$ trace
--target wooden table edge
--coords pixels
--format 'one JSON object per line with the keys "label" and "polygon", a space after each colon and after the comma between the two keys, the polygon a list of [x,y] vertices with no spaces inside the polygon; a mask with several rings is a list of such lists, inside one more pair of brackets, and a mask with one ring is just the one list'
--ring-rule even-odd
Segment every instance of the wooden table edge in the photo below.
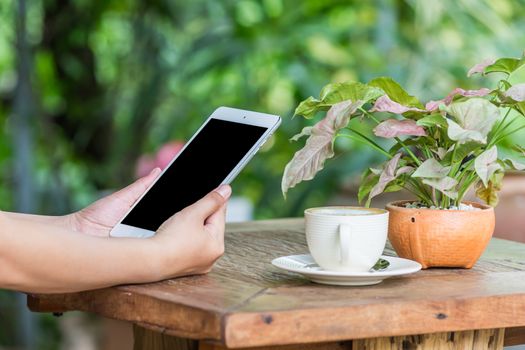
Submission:
{"label": "wooden table edge", "polygon": [[[92,313],[109,318],[133,323],[145,328],[181,338],[214,340],[222,343],[224,331],[223,326],[223,313],[194,307],[182,304],[174,305],[167,301],[156,300],[154,305],[150,302],[140,304],[141,295],[134,295],[125,291],[119,291],[116,287],[82,293],[114,293],[137,297],[134,304],[144,309],[149,308],[166,312],[171,312],[177,315],[169,324],[157,322],[154,312],[145,313],[138,311],[124,315],[120,312],[114,312],[103,303],[96,306],[92,304],[88,305],[68,299],[68,295],[72,297],[78,293],[54,295],[27,295],[27,307],[34,312],[64,313],[70,311],[79,311]],[[147,313],[151,317],[143,317]],[[103,300],[106,298],[99,298],[96,300]]]}
{"label": "wooden table edge", "polygon": [[[105,317],[131,322],[147,329],[166,335],[197,340],[230,348],[238,348],[273,345],[308,344],[323,342],[333,342],[384,337],[377,329],[368,328],[372,331],[354,333],[350,332],[336,333],[332,336],[320,337],[316,336],[312,339],[301,337],[300,341],[293,338],[294,331],[276,322],[282,319],[286,319],[289,324],[294,322],[298,315],[295,311],[279,311],[267,313],[253,312],[241,312],[235,311],[245,303],[236,306],[224,313],[200,310],[203,314],[202,320],[214,320],[219,327],[213,332],[191,331],[180,324],[162,325],[135,317],[126,317],[120,314],[114,314],[103,307],[95,309],[76,304],[62,303],[52,298],[64,296],[42,295],[28,295],[28,307],[33,311],[58,313],[70,311],[83,311],[95,313]],[[475,329],[485,329],[506,328],[504,346],[525,344],[525,320],[515,318],[511,320],[502,320],[481,326]],[[439,327],[433,325],[432,331],[429,331],[427,323],[418,330],[397,329],[390,332],[387,337],[462,331],[473,329],[467,324],[457,324],[453,322],[447,322],[447,318],[436,318]],[[260,330],[257,335],[251,334],[248,339],[238,339],[238,333],[243,331],[239,324],[251,323],[255,322]],[[264,328],[272,325],[279,328],[280,332],[288,332],[289,336],[276,341]],[[468,305],[469,308],[476,307],[476,303],[489,303],[488,298],[476,298],[474,305]],[[182,310],[186,308],[194,315],[196,309],[183,305],[177,305],[177,309]],[[303,323],[309,320],[308,315],[299,315]],[[337,310],[326,309],[322,310],[328,314],[334,314]],[[434,313],[441,313],[433,305],[429,305]],[[453,311],[456,305],[449,305],[446,309]],[[522,299],[524,300],[521,310],[525,310],[525,294]],[[337,312],[345,313],[346,310],[338,308]],[[312,309],[315,313],[319,313],[320,309]],[[465,300],[457,300],[464,305]],[[371,308],[370,304],[362,307]],[[346,330],[352,329],[347,324]],[[302,312],[309,312],[308,308]],[[506,295],[499,298],[505,299]],[[203,321],[204,326],[207,321]]]}
{"label": "wooden table edge", "polygon": [[[425,309],[414,310],[411,314],[405,314],[400,317],[419,317],[423,313],[428,312],[431,316],[421,320],[419,328],[390,327],[388,335],[384,335],[385,326],[375,322],[376,327],[371,327],[369,322],[365,328],[360,328],[358,323],[365,321],[357,319],[343,318],[339,329],[321,330],[317,326],[322,325],[322,317],[333,317],[338,314],[356,312],[356,307],[342,309],[338,308],[330,309],[307,309],[300,312],[296,310],[268,312],[234,312],[224,315],[223,327],[224,331],[222,344],[229,348],[239,348],[296,344],[300,343],[309,344],[323,342],[336,342],[340,341],[426,334],[500,328],[509,329],[505,334],[505,345],[525,344],[525,294],[521,294],[519,303],[516,303],[516,295],[500,296],[497,303],[491,298],[458,299],[440,309],[433,302],[424,302],[417,306]],[[478,306],[490,304],[487,313],[494,316],[486,319],[484,323],[477,324],[474,328],[472,324],[456,318],[452,315],[459,307],[477,312]],[[506,302],[522,312],[518,315],[509,315],[501,317],[499,313],[502,303]],[[378,310],[369,311],[376,306],[367,304],[360,306],[368,310],[364,315],[376,314],[387,323],[389,318]],[[392,307],[406,310],[406,306],[401,303]],[[257,329],[257,332],[244,333],[244,329]],[[302,334],[300,339],[293,336],[298,333]],[[297,333],[297,327],[303,327],[301,331]],[[395,319],[391,320],[392,325],[396,323]],[[310,330],[305,333],[304,328]],[[324,312],[324,316],[319,315]],[[312,315],[317,317],[308,317]]]}

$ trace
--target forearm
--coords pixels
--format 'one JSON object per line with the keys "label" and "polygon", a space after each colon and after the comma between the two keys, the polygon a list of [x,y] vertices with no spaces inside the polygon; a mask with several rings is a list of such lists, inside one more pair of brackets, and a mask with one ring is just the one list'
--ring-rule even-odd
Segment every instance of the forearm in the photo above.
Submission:
{"label": "forearm", "polygon": [[125,283],[140,283],[153,281],[163,274],[157,272],[157,267],[163,265],[155,261],[159,258],[155,251],[154,242],[146,239],[102,238],[79,234],[63,228],[32,221],[27,221],[7,215],[0,219],[0,288],[4,288],[28,292],[50,293],[67,292],[94,289]]}
{"label": "forearm", "polygon": [[36,223],[40,223],[47,224],[60,227],[66,229],[74,229],[71,215],[55,216],[50,216],[29,214],[9,212],[2,212],[6,217],[11,219],[28,221]]}

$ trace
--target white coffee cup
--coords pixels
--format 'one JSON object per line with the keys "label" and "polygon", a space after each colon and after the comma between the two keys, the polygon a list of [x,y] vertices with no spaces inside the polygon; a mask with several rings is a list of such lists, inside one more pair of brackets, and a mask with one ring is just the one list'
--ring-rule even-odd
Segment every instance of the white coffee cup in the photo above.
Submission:
{"label": "white coffee cup", "polygon": [[383,209],[342,206],[310,208],[305,210],[305,226],[307,242],[311,255],[318,265],[327,270],[353,272],[365,272],[370,270],[376,263],[382,254],[386,243],[388,228],[388,211]]}

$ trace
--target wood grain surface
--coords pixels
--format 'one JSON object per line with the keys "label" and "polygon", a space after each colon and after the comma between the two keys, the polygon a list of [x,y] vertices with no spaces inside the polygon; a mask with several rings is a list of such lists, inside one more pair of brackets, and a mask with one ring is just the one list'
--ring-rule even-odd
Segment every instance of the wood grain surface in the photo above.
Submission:
{"label": "wood grain surface", "polygon": [[[317,285],[297,275],[278,270],[270,264],[271,260],[282,255],[307,253],[302,219],[284,219],[280,220],[228,224],[226,239],[226,253],[210,274],[170,280],[151,284],[122,286],[80,293],[53,295],[33,295],[28,298],[28,305],[33,311],[48,312],[79,310],[97,313],[108,317],[130,321],[164,334],[188,338],[210,340],[228,347],[242,347],[327,342],[344,340],[481,329],[488,329],[525,326],[525,244],[502,240],[493,239],[477,264],[471,270],[453,269],[429,269],[412,275],[388,279],[378,285],[363,287],[341,287]],[[395,255],[388,246],[384,254]]]}
{"label": "wood grain surface", "polygon": [[492,329],[488,330],[453,332],[447,332],[412,336],[390,337],[359,340],[353,342],[352,350],[403,350],[407,349],[414,350],[453,350],[457,349],[466,350],[478,350],[482,349],[491,350],[499,350],[503,348],[503,341],[504,329]]}
{"label": "wood grain surface", "polygon": [[[489,330],[477,330],[454,332],[448,332],[418,335],[414,335],[391,337],[385,337],[325,343],[316,343],[244,348],[240,350],[408,350],[454,350],[458,349],[465,350],[499,350],[503,349],[504,329],[491,329]],[[224,346],[203,341],[182,339],[139,327],[135,327],[135,350],[227,350]]]}

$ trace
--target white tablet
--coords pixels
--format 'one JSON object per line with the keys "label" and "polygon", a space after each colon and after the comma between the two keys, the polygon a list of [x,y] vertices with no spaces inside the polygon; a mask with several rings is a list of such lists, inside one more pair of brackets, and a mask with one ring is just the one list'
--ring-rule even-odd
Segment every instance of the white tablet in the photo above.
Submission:
{"label": "white tablet", "polygon": [[220,107],[214,111],[162,173],[155,182],[135,204],[119,223],[111,230],[110,237],[149,237],[153,235],[163,222],[180,210],[192,204],[220,185],[230,183],[242,169],[279,125],[282,120],[279,116],[225,107]]}

